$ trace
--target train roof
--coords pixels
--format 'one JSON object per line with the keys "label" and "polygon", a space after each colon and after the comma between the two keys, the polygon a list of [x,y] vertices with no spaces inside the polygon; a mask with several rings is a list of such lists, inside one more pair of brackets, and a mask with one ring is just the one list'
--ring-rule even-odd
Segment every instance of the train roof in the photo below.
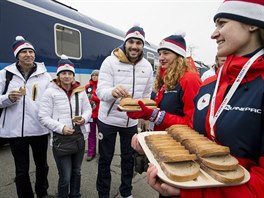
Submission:
{"label": "train roof", "polygon": [[53,12],[57,13],[61,15],[72,19],[86,24],[106,31],[117,35],[123,37],[124,37],[125,33],[122,31],[112,27],[112,26],[105,24],[99,21],[81,13],[76,9],[72,7],[55,0],[43,0],[39,1],[33,0],[25,0],[23,1],[28,2],[35,5]]}
{"label": "train roof", "polygon": [[[125,32],[118,29],[112,26],[99,21],[91,17],[87,16],[90,13],[84,14],[80,13],[78,10],[68,5],[62,3],[56,0],[42,0],[38,1],[34,0],[23,0],[18,2],[17,0],[7,0],[9,1],[27,7],[31,7],[32,9],[32,6],[36,8],[36,6],[43,9],[48,10],[49,12],[58,14],[72,20],[77,21],[82,24],[86,26],[90,26],[90,28],[95,30],[96,31],[101,30],[99,31],[104,31],[105,33],[114,35],[114,37],[119,37],[119,39],[124,39],[125,35]],[[146,41],[145,45],[152,47],[157,50],[157,46]]]}

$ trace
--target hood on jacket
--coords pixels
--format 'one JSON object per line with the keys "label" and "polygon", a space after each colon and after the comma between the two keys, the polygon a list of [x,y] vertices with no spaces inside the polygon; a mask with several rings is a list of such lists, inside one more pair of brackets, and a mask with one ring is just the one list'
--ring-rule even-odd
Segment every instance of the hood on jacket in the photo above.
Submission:
{"label": "hood on jacket", "polygon": [[[236,78],[243,67],[250,58],[260,50],[259,48],[258,50],[257,50],[250,54],[242,57],[233,56],[233,55],[227,57],[227,59],[223,66],[223,68],[221,82],[223,81],[227,81],[229,84],[233,84]],[[264,57],[262,54],[262,56],[257,58],[257,59],[252,65],[247,72],[241,83],[243,84],[244,83],[247,81],[251,81],[251,80],[256,78],[260,74],[264,74]],[[228,80],[227,78],[228,76]]]}

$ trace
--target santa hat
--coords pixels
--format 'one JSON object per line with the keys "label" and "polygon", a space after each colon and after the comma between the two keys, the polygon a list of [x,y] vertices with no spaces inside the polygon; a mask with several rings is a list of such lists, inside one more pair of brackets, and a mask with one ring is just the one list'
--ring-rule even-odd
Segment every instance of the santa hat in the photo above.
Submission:
{"label": "santa hat", "polygon": [[134,38],[142,40],[143,43],[145,43],[145,33],[143,29],[144,28],[142,28],[138,26],[135,26],[131,28],[127,31],[125,38],[125,43],[128,39],[133,38]]}
{"label": "santa hat", "polygon": [[162,49],[167,49],[175,53],[184,57],[186,57],[186,43],[184,37],[185,37],[185,33],[175,33],[175,34],[168,37],[167,37],[161,41],[158,48],[158,52]]}
{"label": "santa hat", "polygon": [[219,18],[225,18],[241,22],[247,24],[257,26],[263,28],[264,28],[264,1],[262,0],[225,0],[219,8],[215,16],[214,17],[214,21]]}
{"label": "santa hat", "polygon": [[17,36],[16,39],[15,43],[14,41],[12,48],[13,46],[14,55],[17,59],[17,57],[21,50],[22,51],[24,49],[32,49],[35,53],[35,50],[33,46],[30,42],[25,40],[22,36]]}
{"label": "santa hat", "polygon": [[74,75],[75,73],[74,64],[70,61],[66,55],[62,54],[61,57],[61,58],[58,63],[57,73],[57,77],[58,76],[60,72],[65,71],[69,71],[73,72]]}

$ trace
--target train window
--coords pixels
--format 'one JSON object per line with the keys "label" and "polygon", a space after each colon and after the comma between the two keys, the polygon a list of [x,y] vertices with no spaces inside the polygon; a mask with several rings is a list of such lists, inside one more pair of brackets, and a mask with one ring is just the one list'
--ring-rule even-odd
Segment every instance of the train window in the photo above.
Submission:
{"label": "train window", "polygon": [[76,59],[80,59],[82,55],[81,52],[81,34],[79,30],[66,26],[59,24],[55,24],[55,47],[56,53],[59,57],[60,56],[63,54],[67,55],[70,58]]}

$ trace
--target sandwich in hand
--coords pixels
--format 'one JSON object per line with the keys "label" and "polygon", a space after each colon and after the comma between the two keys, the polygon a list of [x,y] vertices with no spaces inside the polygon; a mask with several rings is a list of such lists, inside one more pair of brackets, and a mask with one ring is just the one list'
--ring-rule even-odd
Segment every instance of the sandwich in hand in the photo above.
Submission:
{"label": "sandwich in hand", "polygon": [[152,108],[153,109],[157,108],[156,103],[154,100],[148,99],[134,99],[130,97],[125,97],[127,98],[122,98],[120,101],[120,106],[125,109],[134,110],[141,110],[140,105],[139,107],[138,102],[139,100],[143,102],[148,108]]}
{"label": "sandwich in hand", "polygon": [[26,95],[26,91],[25,86],[21,86],[19,89],[20,92],[22,96]]}
{"label": "sandwich in hand", "polygon": [[74,116],[72,119],[73,122],[75,122],[82,119],[82,116]]}

